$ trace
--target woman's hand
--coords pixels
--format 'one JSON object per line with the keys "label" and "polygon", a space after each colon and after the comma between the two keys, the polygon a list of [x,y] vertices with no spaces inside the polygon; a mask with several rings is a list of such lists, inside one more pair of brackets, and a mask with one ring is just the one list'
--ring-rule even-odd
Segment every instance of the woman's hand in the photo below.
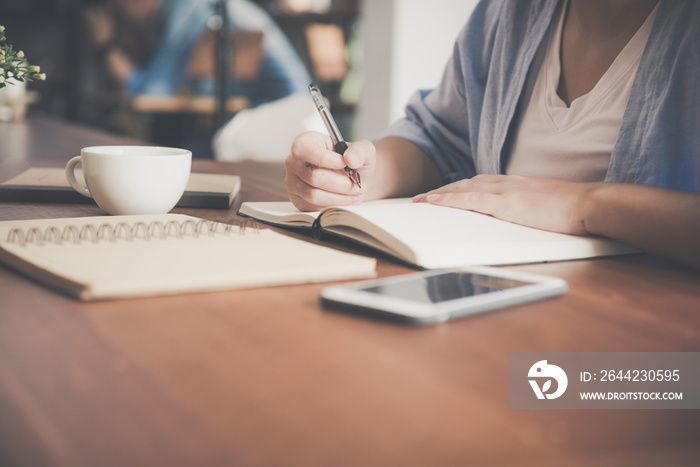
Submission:
{"label": "woman's hand", "polygon": [[579,235],[587,235],[591,233],[587,228],[585,220],[588,196],[601,184],[571,182],[542,178],[500,175],[479,175],[472,178],[459,181],[415,197],[414,202],[423,202],[479,212],[507,221],[540,229]]}
{"label": "woman's hand", "polygon": [[645,251],[674,259],[700,270],[700,194],[644,185],[602,182],[594,183],[580,183],[541,178],[498,175],[481,175],[448,185],[415,197],[416,201],[476,211],[519,224],[552,231],[580,235],[600,235],[621,241]]}
{"label": "woman's hand", "polygon": [[[301,211],[317,211],[329,206],[335,205],[339,206],[356,204],[363,201],[371,184],[375,168],[376,152],[374,145],[366,140],[348,143],[348,148],[342,157],[334,151],[330,137],[317,132],[307,132],[298,136],[293,143],[290,154],[285,161],[287,172],[285,180],[290,200]],[[344,169],[346,166],[357,170],[361,178],[361,189],[352,181]]]}

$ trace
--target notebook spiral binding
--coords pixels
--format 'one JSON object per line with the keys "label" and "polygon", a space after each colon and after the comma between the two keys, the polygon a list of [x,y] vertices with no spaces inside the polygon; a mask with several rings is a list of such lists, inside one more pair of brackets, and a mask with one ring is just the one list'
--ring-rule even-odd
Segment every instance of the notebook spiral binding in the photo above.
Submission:
{"label": "notebook spiral binding", "polygon": [[19,228],[15,228],[9,231],[7,239],[8,243],[17,243],[23,246],[29,243],[41,245],[48,243],[53,243],[59,245],[68,242],[79,244],[85,241],[90,241],[94,243],[105,240],[113,242],[120,240],[132,241],[137,238],[148,240],[155,238],[163,240],[170,238],[180,239],[186,236],[197,238],[201,235],[207,235],[212,237],[219,233],[229,235],[237,227],[240,234],[251,228],[255,233],[259,232],[259,227],[256,221],[251,218],[236,219],[230,220],[218,220],[212,221],[203,219],[198,221],[187,220],[180,222],[172,220],[165,223],[158,221],[129,224],[122,222],[112,225],[104,223],[97,226],[90,224],[86,224],[79,229],[75,226],[70,225],[62,228],[52,227],[44,229],[33,227],[26,230]]}

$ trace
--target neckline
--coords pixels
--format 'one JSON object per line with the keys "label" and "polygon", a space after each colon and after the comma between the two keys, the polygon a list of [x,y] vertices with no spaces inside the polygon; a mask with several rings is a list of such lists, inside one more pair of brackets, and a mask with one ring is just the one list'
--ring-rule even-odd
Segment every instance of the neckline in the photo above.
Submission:
{"label": "neckline", "polygon": [[[561,72],[561,62],[560,58],[563,24],[569,0],[560,13],[556,29],[553,31],[544,64],[544,88],[547,111],[555,126],[561,128],[556,122],[567,116],[578,115],[590,108],[615,89],[618,82],[628,76],[639,64],[655,18],[658,5],[658,3],[634,35],[617,56],[613,62],[593,88],[587,93],[574,99],[568,107],[557,91]],[[563,126],[568,126],[568,119]]]}

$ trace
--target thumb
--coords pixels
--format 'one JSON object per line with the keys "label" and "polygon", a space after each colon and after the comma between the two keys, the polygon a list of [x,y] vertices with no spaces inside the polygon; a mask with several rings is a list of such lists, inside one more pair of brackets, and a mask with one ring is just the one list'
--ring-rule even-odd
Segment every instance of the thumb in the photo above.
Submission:
{"label": "thumb", "polygon": [[349,145],[343,156],[343,160],[347,166],[353,169],[357,169],[373,165],[375,161],[376,154],[376,150],[373,144],[367,140],[362,140],[347,144]]}

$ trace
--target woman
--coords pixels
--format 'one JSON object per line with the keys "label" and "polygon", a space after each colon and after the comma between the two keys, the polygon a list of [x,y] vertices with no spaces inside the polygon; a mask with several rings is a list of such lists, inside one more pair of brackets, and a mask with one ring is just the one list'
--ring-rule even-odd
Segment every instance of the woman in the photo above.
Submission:
{"label": "woman", "polygon": [[[523,1],[497,0],[480,2],[459,38],[440,85],[434,91],[417,93],[407,107],[407,115],[376,142],[360,141],[351,144],[342,159],[332,152],[329,138],[311,132],[298,137],[287,160],[287,186],[291,201],[301,210],[316,210],[328,205],[346,205],[380,197],[415,196],[415,200],[486,213],[499,218],[538,228],[579,235],[604,235],[700,268],[700,103],[692,101],[700,74],[700,4],[691,0],[531,0]],[[342,169],[345,165],[360,171],[362,188],[353,185]]]}

